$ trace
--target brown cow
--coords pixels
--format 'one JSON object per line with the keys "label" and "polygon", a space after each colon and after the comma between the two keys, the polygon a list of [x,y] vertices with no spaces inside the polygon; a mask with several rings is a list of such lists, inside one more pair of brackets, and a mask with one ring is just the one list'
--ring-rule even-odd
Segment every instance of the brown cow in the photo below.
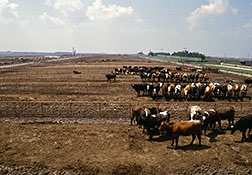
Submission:
{"label": "brown cow", "polygon": [[209,78],[207,74],[204,74],[203,77],[205,83],[207,80],[209,80]]}
{"label": "brown cow", "polygon": [[229,128],[231,128],[231,122],[233,126],[234,122],[234,117],[235,111],[233,106],[229,106],[231,107],[222,107],[217,109],[216,112],[216,116],[214,122],[214,129],[215,127],[215,122],[218,121],[219,127],[221,131],[222,129],[221,124],[221,120],[228,120],[229,124]]}
{"label": "brown cow", "polygon": [[202,82],[204,78],[204,74],[199,74],[199,81]]}
{"label": "brown cow", "polygon": [[232,90],[234,91],[234,97],[238,98],[239,97],[240,89],[240,85],[238,84],[236,84],[234,85]]}
{"label": "brown cow", "polygon": [[165,96],[167,95],[167,89],[168,91],[169,84],[164,84],[161,90],[162,90],[162,95]]}
{"label": "brown cow", "polygon": [[184,95],[184,97],[187,99],[189,96],[190,91],[191,87],[192,86],[188,85],[183,89]]}
{"label": "brown cow", "polygon": [[211,96],[212,90],[213,89],[211,85],[209,85],[205,88],[204,95],[202,96],[202,100],[210,100]]}
{"label": "brown cow", "polygon": [[172,83],[172,85],[171,83],[167,90],[168,96],[173,96],[175,89],[175,84]]}
{"label": "brown cow", "polygon": [[197,135],[197,137],[199,141],[199,145],[201,146],[201,122],[199,121],[179,121],[169,122],[163,121],[165,122],[162,122],[159,128],[158,127],[159,131],[167,131],[167,134],[172,137],[172,147],[174,144],[174,139],[176,139],[176,149],[178,146],[178,140],[180,135],[187,136],[192,134],[192,140],[190,144],[191,145],[192,145]]}
{"label": "brown cow", "polygon": [[248,89],[246,84],[243,84],[241,87],[240,91],[241,93],[241,97],[245,97],[247,93]]}

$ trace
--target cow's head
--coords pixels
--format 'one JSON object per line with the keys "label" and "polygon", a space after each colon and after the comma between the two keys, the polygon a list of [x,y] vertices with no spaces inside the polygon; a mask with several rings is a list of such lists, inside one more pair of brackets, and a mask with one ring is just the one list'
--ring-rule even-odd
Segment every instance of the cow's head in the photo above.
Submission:
{"label": "cow's head", "polygon": [[167,127],[167,122],[163,121],[159,127],[158,130],[161,131],[165,131]]}

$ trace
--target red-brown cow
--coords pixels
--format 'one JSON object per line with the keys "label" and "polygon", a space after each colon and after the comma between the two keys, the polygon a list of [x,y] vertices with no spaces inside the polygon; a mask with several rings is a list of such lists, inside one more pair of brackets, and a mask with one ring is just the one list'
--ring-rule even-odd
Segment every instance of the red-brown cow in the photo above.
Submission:
{"label": "red-brown cow", "polygon": [[178,140],[180,135],[185,136],[192,135],[192,140],[190,144],[191,145],[192,145],[196,137],[196,135],[199,141],[199,145],[201,146],[201,122],[199,121],[179,121],[169,122],[163,121],[165,122],[162,122],[159,128],[158,127],[159,131],[166,131],[168,135],[172,137],[172,147],[174,144],[174,139],[176,139],[176,149],[178,146]]}

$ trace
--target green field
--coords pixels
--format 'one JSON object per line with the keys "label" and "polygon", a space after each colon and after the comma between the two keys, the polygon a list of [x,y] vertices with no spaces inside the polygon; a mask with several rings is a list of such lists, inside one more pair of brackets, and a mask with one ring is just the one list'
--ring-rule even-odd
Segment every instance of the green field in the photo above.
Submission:
{"label": "green field", "polygon": [[[222,70],[234,72],[246,74],[252,75],[252,70],[246,70],[238,68],[231,68],[223,67],[218,63],[220,62],[214,61],[209,61],[199,62],[189,61],[185,61],[184,63],[197,65],[200,66],[214,67],[219,69]],[[159,56],[155,56],[151,58],[165,60],[167,61],[174,62],[179,62],[179,59],[178,58],[166,57]],[[223,63],[236,65],[240,65],[240,63],[239,62],[229,61],[222,61]]]}

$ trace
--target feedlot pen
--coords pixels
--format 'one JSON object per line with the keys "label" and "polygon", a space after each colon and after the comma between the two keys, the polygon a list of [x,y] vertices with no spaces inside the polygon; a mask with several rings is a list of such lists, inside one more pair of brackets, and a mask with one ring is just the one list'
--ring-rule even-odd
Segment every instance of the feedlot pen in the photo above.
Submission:
{"label": "feedlot pen", "polygon": [[42,118],[45,117],[66,118],[70,117],[79,118],[116,119],[126,120],[130,120],[132,107],[137,106],[151,106],[160,107],[163,109],[168,110],[171,115],[172,120],[187,120],[188,112],[188,108],[193,105],[199,105],[203,110],[212,109],[217,109],[218,107],[233,106],[235,109],[235,116],[236,118],[240,117],[244,114],[248,114],[252,109],[252,103],[248,102],[231,102],[227,103],[203,102],[177,102],[155,103],[143,103],[139,104],[135,103],[124,103],[116,102],[112,103],[98,102],[66,102],[44,101],[29,101],[25,102],[19,101],[0,101],[0,117],[11,117],[9,118],[18,117],[38,117]]}
{"label": "feedlot pen", "polygon": [[[126,65],[129,66],[158,66],[165,67],[171,70],[176,70],[177,65],[167,62],[161,62],[157,60],[150,60],[139,57],[120,55],[98,55],[61,61],[41,63],[36,63],[29,65],[16,67],[2,68],[0,70],[0,117],[62,117],[93,118],[100,118],[104,119],[108,118],[128,120],[131,115],[131,111],[132,107],[145,105],[154,106],[158,106],[164,109],[168,109],[173,120],[182,120],[187,119],[187,110],[190,105],[197,105],[201,106],[203,110],[233,105],[236,111],[235,116],[239,117],[244,114],[248,114],[252,110],[251,100],[245,97],[244,101],[224,100],[217,99],[213,102],[191,101],[184,100],[180,101],[173,100],[167,101],[163,98],[154,101],[151,97],[143,96],[137,97],[136,92],[132,89],[131,84],[136,83],[142,83],[141,78],[137,75],[117,75],[116,82],[107,82],[105,75],[117,68],[121,68]],[[245,77],[223,73],[213,73],[209,72],[209,82],[222,82],[226,79],[238,82],[243,82]],[[248,96],[251,96],[251,89],[249,86]],[[77,71],[81,74],[74,74],[73,71]]]}
{"label": "feedlot pen", "polygon": [[[158,106],[164,109],[168,109],[171,115],[171,120],[187,120],[187,110],[190,105],[199,105],[203,110],[227,106],[234,106],[236,120],[242,115],[251,113],[252,107],[251,101],[246,98],[243,102],[231,100],[217,100],[213,102],[191,101],[167,101],[163,98],[156,100],[146,96],[137,97],[135,91],[129,86],[133,83],[142,83],[139,75],[118,75],[115,82],[107,82],[105,74],[109,73],[117,67],[121,68],[125,65],[150,66],[162,66],[174,69],[176,65],[137,57],[121,55],[98,55],[71,60],[46,63],[36,63],[32,65],[0,69],[0,174],[54,174],[59,175],[66,174],[79,175],[83,174],[114,175],[123,175],[184,174],[188,175],[197,174],[252,174],[252,151],[251,146],[252,134],[246,143],[240,143],[241,135],[239,131],[233,135],[227,130],[223,133],[208,131],[206,136],[202,136],[202,147],[198,146],[197,139],[193,145],[189,146],[192,137],[181,137],[178,150],[170,146],[171,140],[157,140],[152,142],[148,141],[146,136],[142,133],[142,129],[135,126],[130,126],[131,109],[136,106]],[[210,81],[214,82],[229,79],[236,81],[243,81],[244,77],[222,73],[209,73]],[[81,72],[81,74],[74,74],[73,70]],[[251,87],[247,96],[251,96]]]}

